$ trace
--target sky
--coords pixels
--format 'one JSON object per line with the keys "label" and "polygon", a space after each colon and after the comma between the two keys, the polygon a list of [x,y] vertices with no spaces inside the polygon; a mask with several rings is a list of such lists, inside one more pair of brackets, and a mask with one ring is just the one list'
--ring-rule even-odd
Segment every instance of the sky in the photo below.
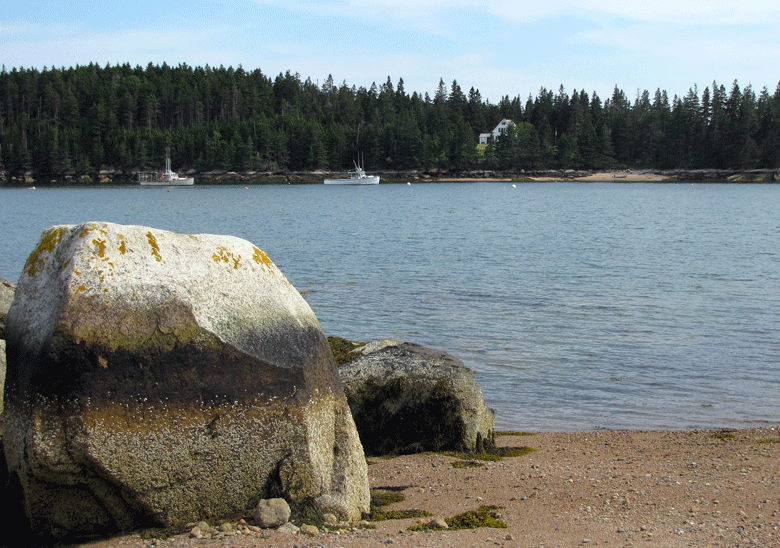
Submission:
{"label": "sky", "polygon": [[136,0],[132,2],[96,0],[27,0],[4,3],[0,15],[0,62],[7,68],[69,67],[91,63],[140,65],[155,64],[255,68],[272,78],[288,70],[321,85],[331,74],[336,84],[363,87],[403,79],[405,92],[434,95],[441,79],[449,88],[455,79],[466,95],[472,87],[488,102],[496,104],[504,97],[536,98],[541,88],[585,91],[607,100],[617,86],[631,101],[644,90],[682,96],[697,85],[699,93],[715,81],[730,90],[735,79],[742,88],[750,84],[757,92],[766,87],[773,93],[780,80],[780,2],[759,0],[475,0]]}

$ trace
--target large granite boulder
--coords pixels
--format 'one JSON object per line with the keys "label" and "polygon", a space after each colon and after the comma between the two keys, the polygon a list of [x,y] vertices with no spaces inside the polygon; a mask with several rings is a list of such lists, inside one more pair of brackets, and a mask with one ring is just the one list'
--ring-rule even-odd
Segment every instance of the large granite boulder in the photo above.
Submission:
{"label": "large granite boulder", "polygon": [[[0,394],[4,394],[4,389],[6,370],[6,343],[4,339],[0,339]],[[2,421],[3,405],[1,398],[0,400],[0,425],[2,425]],[[0,433],[2,431],[0,428]]]}
{"label": "large granite boulder", "polygon": [[346,395],[365,451],[374,455],[444,450],[476,451],[481,441],[492,439],[496,411],[485,406],[482,391],[474,380],[472,373],[460,360],[444,352],[398,341],[384,340],[370,343],[357,351],[363,355],[339,368]]}
{"label": "large granite boulder", "polygon": [[14,297],[14,293],[15,289],[13,284],[2,278],[0,278],[0,339],[5,339],[5,332],[6,316]]}
{"label": "large granite boulder", "polygon": [[5,447],[11,483],[18,482],[33,531],[57,537],[97,535],[151,525],[166,526],[249,514],[262,498],[285,497],[295,511],[334,513],[344,520],[357,520],[370,509],[366,463],[325,335],[309,306],[264,252],[246,241],[230,236],[184,235],[136,226],[89,223],[78,226],[58,226],[47,229],[26,263],[8,314]]}
{"label": "large granite boulder", "polygon": [[[0,395],[3,395],[6,368],[5,333],[6,316],[14,297],[15,287],[11,283],[0,277]],[[2,398],[0,398],[0,416],[2,416],[3,408]],[[2,424],[1,417],[0,424]]]}

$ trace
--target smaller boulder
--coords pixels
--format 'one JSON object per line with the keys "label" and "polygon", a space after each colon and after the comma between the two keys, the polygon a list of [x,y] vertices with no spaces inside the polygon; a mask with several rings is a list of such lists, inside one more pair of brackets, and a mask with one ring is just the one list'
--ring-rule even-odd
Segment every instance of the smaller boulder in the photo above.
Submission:
{"label": "smaller boulder", "polygon": [[482,391],[474,380],[472,372],[458,359],[444,352],[409,343],[386,340],[367,344],[356,352],[356,359],[340,367],[340,374],[349,405],[363,446],[366,453],[376,455],[446,450],[475,451],[483,440],[492,438],[495,416],[495,411],[485,406]]}
{"label": "smaller boulder", "polygon": [[278,497],[273,499],[264,499],[259,502],[254,513],[254,520],[256,525],[264,529],[277,528],[285,524],[289,521],[291,514],[291,510],[286,500]]}

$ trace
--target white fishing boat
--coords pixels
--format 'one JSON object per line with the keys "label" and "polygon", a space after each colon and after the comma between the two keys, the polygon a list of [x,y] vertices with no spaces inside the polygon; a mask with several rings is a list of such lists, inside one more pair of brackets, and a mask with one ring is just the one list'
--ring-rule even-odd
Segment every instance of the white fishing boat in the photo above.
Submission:
{"label": "white fishing boat", "polygon": [[348,178],[342,179],[325,179],[323,184],[340,185],[364,185],[379,184],[380,177],[378,176],[367,175],[362,167],[355,162],[355,170],[348,172]]}
{"label": "white fishing boat", "polygon": [[170,150],[166,146],[166,162],[165,169],[162,173],[156,172],[143,172],[139,173],[139,184],[143,186],[185,186],[194,184],[194,178],[190,177],[179,177],[178,173],[171,171]]}

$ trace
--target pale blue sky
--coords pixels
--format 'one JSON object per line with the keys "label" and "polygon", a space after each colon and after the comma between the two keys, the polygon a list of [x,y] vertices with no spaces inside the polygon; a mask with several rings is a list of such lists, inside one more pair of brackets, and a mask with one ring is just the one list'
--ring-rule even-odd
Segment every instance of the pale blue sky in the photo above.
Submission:
{"label": "pale blue sky", "polygon": [[729,89],[736,78],[741,86],[752,84],[757,92],[766,85],[772,93],[780,80],[780,1],[667,0],[657,1],[619,0],[536,0],[532,2],[512,0],[331,0],[312,2],[298,0],[170,0],[119,2],[100,0],[31,0],[4,3],[0,15],[0,63],[10,67],[69,67],[78,64],[180,64],[260,68],[268,77],[289,70],[320,84],[332,73],[336,83],[368,87],[403,78],[406,92],[434,93],[441,77],[448,86],[456,79],[466,94],[472,86],[493,104],[503,96],[536,96],[540,88],[594,91],[605,100],[616,85],[633,101],[638,90],[666,90],[670,96],[683,95],[696,84],[701,90],[715,80]]}

